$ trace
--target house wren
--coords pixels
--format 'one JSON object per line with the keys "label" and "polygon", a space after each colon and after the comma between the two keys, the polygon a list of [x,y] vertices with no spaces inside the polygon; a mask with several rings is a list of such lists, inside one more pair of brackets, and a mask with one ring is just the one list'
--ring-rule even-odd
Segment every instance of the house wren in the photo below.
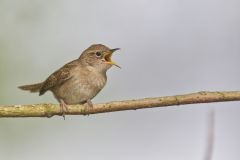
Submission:
{"label": "house wren", "polygon": [[44,81],[40,83],[29,85],[19,86],[20,89],[25,90],[32,92],[39,92],[40,96],[44,94],[47,90],[51,91],[60,104],[60,109],[64,118],[65,118],[65,112],[68,111],[67,105],[78,104],[82,104],[87,103],[91,107],[93,106],[91,100],[93,98],[98,94],[105,85],[107,81],[107,77],[106,72],[109,69],[114,65],[120,68],[115,62],[111,60],[111,57],[114,52],[120,48],[111,49],[101,44],[95,44],[90,46],[90,47],[83,51],[79,58],[68,63],[61,68],[56,71],[52,74]]}

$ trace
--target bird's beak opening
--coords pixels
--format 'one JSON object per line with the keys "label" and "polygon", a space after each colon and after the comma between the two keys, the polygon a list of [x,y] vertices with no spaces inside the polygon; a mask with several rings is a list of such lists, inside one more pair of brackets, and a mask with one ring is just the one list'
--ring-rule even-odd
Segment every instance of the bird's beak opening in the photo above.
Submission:
{"label": "bird's beak opening", "polygon": [[119,68],[122,68],[113,61],[112,60],[111,58],[113,53],[118,50],[120,50],[120,48],[114,48],[116,49],[111,49],[110,52],[106,52],[104,56],[105,62],[105,63],[109,64],[114,65]]}

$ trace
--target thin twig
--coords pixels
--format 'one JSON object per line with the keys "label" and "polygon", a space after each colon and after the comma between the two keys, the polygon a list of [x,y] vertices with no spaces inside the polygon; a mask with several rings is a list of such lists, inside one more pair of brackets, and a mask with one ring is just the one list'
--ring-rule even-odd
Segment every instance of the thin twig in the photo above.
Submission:
{"label": "thin twig", "polygon": [[214,143],[214,133],[215,127],[214,129],[215,123],[215,114],[213,110],[209,113],[208,118],[207,136],[206,147],[206,148],[204,160],[211,160],[213,155]]}
{"label": "thin twig", "polygon": [[[153,98],[149,98],[134,100],[119,101],[100,104],[96,104],[91,108],[84,105],[68,105],[68,113],[65,115],[85,115],[101,113],[107,112],[111,112],[127,110],[133,110],[146,108],[163,107],[178,105],[190,104],[203,103],[220,102],[229,101],[240,101],[240,91],[231,91],[227,92],[201,92],[189,94],[172,96],[161,97]],[[34,105],[4,105],[0,106],[0,117],[51,117],[55,115],[61,115],[59,105],[53,104],[36,104]]]}

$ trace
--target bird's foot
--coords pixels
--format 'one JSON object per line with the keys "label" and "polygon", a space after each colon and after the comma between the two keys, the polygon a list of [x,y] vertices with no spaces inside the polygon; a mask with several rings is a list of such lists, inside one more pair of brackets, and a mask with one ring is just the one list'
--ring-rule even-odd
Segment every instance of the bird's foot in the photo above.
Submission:
{"label": "bird's foot", "polygon": [[65,113],[69,111],[68,110],[66,103],[61,99],[60,100],[60,112],[61,112],[64,119],[65,121]]}
{"label": "bird's foot", "polygon": [[[90,99],[88,99],[85,104],[86,108],[87,113],[88,112],[93,108],[93,104]],[[89,117],[89,114],[85,114],[88,115]]]}
{"label": "bird's foot", "polygon": [[93,104],[91,100],[89,99],[88,98],[87,103],[89,108],[93,108]]}

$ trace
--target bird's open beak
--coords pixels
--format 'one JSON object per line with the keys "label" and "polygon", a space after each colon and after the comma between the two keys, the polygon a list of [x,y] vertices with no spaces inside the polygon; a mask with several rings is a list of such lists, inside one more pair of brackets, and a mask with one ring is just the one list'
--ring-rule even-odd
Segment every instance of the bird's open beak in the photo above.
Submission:
{"label": "bird's open beak", "polygon": [[105,62],[105,63],[109,64],[114,65],[119,68],[122,68],[120,66],[115,63],[115,62],[111,60],[112,54],[116,51],[121,49],[119,48],[114,48],[116,49],[111,49],[110,52],[106,52],[104,56]]}

